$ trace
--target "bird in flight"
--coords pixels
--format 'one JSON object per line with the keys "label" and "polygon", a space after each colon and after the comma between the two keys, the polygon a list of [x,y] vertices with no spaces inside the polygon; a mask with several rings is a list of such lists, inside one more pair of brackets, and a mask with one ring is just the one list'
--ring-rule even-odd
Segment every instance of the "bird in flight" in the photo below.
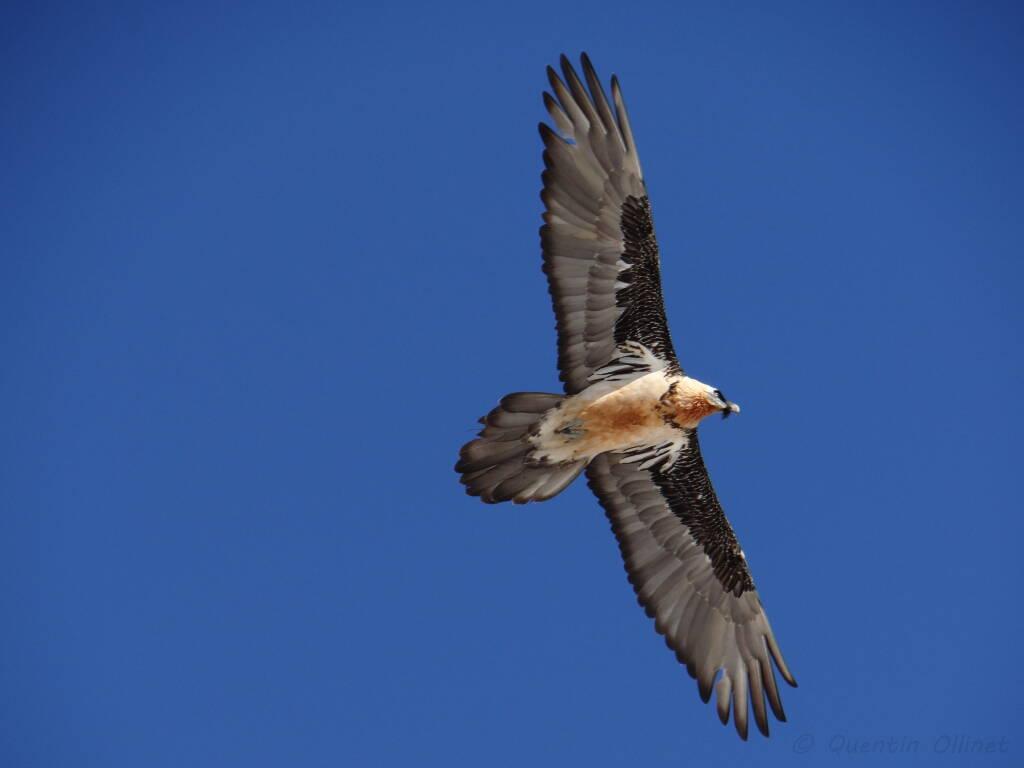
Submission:
{"label": "bird in flight", "polygon": [[715,493],[699,450],[697,427],[705,417],[718,413],[726,417],[741,410],[720,391],[686,374],[676,357],[663,306],[658,249],[650,206],[633,135],[617,78],[612,77],[610,103],[588,56],[581,56],[585,85],[565,56],[561,58],[562,76],[547,68],[552,92],[542,96],[553,125],[539,124],[544,145],[542,259],[557,320],[558,361],[565,394],[522,392],[507,395],[482,421],[480,435],[462,447],[456,468],[468,493],[488,503],[545,501],[560,493],[583,471],[608,516],[638,600],[696,683],[705,703],[715,692],[717,713],[724,725],[731,715],[740,738],[748,738],[748,700],[761,733],[769,734],[766,700],[777,720],[786,721],[772,662],[789,685],[796,686],[775,639],[738,542]]}

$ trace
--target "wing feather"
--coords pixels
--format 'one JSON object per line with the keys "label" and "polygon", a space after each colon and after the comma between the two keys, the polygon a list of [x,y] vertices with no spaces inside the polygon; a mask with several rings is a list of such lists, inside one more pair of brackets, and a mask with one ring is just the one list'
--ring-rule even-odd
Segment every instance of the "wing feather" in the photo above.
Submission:
{"label": "wing feather", "polygon": [[641,469],[634,463],[625,463],[619,454],[601,454],[587,467],[588,482],[602,503],[619,543],[629,579],[646,613],[656,622],[654,626],[697,682],[699,695],[705,702],[715,693],[718,716],[726,724],[731,712],[737,732],[746,740],[750,708],[759,731],[769,735],[768,706],[779,721],[786,720],[774,674],[773,663],[790,686],[797,683],[784,662],[739,546],[707,477],[695,431],[667,469]]}
{"label": "wing feather", "polygon": [[632,131],[618,82],[613,77],[611,102],[588,56],[581,56],[583,80],[563,55],[560,74],[548,67],[549,90],[542,99],[555,127],[541,124],[540,132],[545,148],[542,198],[545,208],[541,238],[544,262],[557,320],[561,377],[569,395],[589,385],[591,375],[614,355],[617,345],[631,340],[644,343],[673,370],[680,370],[669,336],[662,299],[657,245],[648,201]]}

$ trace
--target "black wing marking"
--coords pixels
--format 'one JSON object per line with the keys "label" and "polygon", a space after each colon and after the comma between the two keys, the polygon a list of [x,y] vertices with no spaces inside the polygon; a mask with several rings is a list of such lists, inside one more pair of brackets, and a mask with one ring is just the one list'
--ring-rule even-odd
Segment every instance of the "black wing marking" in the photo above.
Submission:
{"label": "black wing marking", "polygon": [[727,724],[731,708],[735,726],[742,739],[748,738],[748,700],[759,730],[767,737],[769,730],[765,698],[777,720],[786,720],[771,662],[790,685],[797,685],[781,654],[734,535],[711,488],[694,432],[672,466],[662,474],[656,469],[643,469],[615,454],[601,454],[587,468],[588,483],[602,503],[617,538],[629,579],[644,610],[697,683],[702,700],[708,701],[714,687],[719,718]]}
{"label": "black wing marking", "polygon": [[622,310],[615,326],[615,339],[620,343],[630,340],[644,344],[658,357],[668,362],[670,372],[681,373],[668,329],[662,294],[658,249],[648,197],[637,198],[630,196],[623,203],[621,228],[624,242],[622,261],[628,266],[619,274],[619,282],[626,284],[616,292],[616,303]]}
{"label": "black wing marking", "polygon": [[755,587],[742,550],[715,492],[701,454],[697,430],[688,430],[688,444],[676,455],[675,460],[664,472],[656,471],[651,475],[673,513],[687,529],[709,558],[715,575],[723,588],[737,597],[748,591],[753,591]]}
{"label": "black wing marking", "polygon": [[540,130],[545,146],[542,198],[546,207],[541,234],[544,263],[557,320],[560,372],[568,394],[584,390],[592,373],[611,359],[617,345],[630,340],[644,343],[674,371],[679,370],[667,327],[661,292],[658,252],[649,203],[631,128],[617,79],[612,77],[612,107],[586,54],[580,58],[589,92],[564,55],[560,61],[564,80],[550,67],[547,71],[554,96],[544,93],[544,101],[556,129],[541,123]]}

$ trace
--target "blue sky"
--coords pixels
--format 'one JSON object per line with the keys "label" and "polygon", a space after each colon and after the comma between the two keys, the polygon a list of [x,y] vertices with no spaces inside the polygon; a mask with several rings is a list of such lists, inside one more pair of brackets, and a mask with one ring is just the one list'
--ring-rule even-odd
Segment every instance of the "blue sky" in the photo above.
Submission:
{"label": "blue sky", "polygon": [[[248,4],[11,4],[0,27],[0,398],[0,603],[8,622],[0,637],[0,765],[18,766],[654,765],[1019,764],[1020,606],[1021,255],[1024,237],[1022,16],[1012,3],[802,3],[374,4],[257,2]],[[702,428],[703,451],[800,689],[784,691],[790,722],[744,744],[720,724],[637,607],[599,504],[581,483],[545,505],[487,507],[463,495],[451,466],[478,418],[507,390],[557,390],[553,320],[538,255],[541,94],[545,65],[581,50],[622,79],[654,207],[670,322],[684,366],[743,405],[742,416]],[[986,756],[957,755],[957,736],[994,745]]]}

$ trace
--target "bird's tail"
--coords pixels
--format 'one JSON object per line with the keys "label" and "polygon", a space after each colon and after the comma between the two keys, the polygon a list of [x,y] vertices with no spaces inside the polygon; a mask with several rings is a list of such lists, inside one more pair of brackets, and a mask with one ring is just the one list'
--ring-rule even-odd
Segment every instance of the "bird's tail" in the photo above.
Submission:
{"label": "bird's tail", "polygon": [[534,463],[529,458],[534,446],[529,439],[537,425],[549,411],[559,405],[565,396],[545,393],[514,393],[505,396],[497,407],[479,421],[485,425],[478,437],[463,446],[455,470],[460,473],[468,494],[480,497],[484,502],[493,503],[510,500],[518,504],[549,499],[567,487],[586,465],[586,461],[555,463]]}

